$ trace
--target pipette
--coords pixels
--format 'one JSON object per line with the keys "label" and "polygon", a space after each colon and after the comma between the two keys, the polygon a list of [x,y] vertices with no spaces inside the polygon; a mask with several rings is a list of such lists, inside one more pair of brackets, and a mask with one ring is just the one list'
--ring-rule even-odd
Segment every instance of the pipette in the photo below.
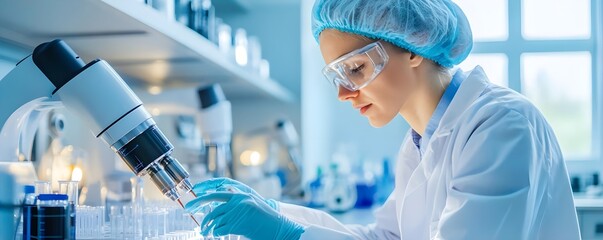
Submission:
{"label": "pipette", "polygon": [[[190,212],[189,214],[190,216],[197,225],[198,226],[200,227],[200,225],[198,221],[196,219]],[[184,206],[180,199],[177,200],[177,201],[182,208],[184,208]]]}

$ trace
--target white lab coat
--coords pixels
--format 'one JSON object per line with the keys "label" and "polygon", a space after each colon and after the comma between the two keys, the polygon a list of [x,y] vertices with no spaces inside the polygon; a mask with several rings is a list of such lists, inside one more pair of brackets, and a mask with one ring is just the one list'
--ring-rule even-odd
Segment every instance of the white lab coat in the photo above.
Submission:
{"label": "white lab coat", "polygon": [[395,189],[383,206],[375,211],[376,222],[367,226],[343,225],[326,213],[304,207],[281,203],[280,211],[286,216],[306,227],[301,239],[397,239],[412,240],[435,239],[529,239],[564,240],[581,239],[567,172],[560,149],[552,130],[538,110],[526,99],[514,91],[491,84],[479,66],[463,74],[464,80],[442,118],[440,124],[429,141],[423,159],[408,133],[399,152],[396,169]]}

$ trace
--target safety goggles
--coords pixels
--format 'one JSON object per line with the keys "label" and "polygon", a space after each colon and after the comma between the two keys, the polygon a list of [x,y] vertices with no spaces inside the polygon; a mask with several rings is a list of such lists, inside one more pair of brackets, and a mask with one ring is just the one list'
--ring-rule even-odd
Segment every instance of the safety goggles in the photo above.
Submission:
{"label": "safety goggles", "polygon": [[351,91],[356,91],[366,86],[376,78],[383,69],[387,63],[389,58],[382,44],[378,41],[359,49],[353,51],[338,58],[323,68],[323,73],[329,82],[336,86],[340,85]]}

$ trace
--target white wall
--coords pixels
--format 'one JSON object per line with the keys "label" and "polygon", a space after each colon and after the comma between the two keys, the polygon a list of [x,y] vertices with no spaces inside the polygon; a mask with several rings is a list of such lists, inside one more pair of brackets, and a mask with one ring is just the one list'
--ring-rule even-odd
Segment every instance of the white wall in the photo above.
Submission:
{"label": "white wall", "polygon": [[26,49],[18,47],[11,43],[7,42],[0,38],[0,79],[6,75],[10,70],[14,68],[15,64],[21,59],[27,56],[30,53]]}
{"label": "white wall", "polygon": [[[313,169],[320,164],[324,166],[329,162],[333,153],[341,143],[351,148],[350,157],[352,161],[378,161],[386,157],[391,159],[396,157],[398,149],[403,138],[408,129],[407,125],[400,116],[383,128],[376,129],[370,126],[367,119],[354,110],[349,103],[342,103],[337,100],[337,90],[328,84],[321,72],[324,65],[318,46],[311,33],[311,12],[314,0],[302,0],[301,20],[302,58],[302,85],[301,89],[302,115],[303,152],[306,159],[306,169]],[[306,179],[314,175],[314,170],[306,171]]]}
{"label": "white wall", "polygon": [[0,78],[6,75],[13,67],[15,63],[14,62],[2,59],[0,59]]}

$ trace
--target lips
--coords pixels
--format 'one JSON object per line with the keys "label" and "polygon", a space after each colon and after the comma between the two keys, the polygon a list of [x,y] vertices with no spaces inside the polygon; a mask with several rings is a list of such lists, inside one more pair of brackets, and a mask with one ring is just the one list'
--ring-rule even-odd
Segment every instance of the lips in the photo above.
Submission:
{"label": "lips", "polygon": [[373,105],[371,104],[364,104],[362,105],[355,105],[354,107],[355,109],[359,109],[360,113],[363,114]]}

